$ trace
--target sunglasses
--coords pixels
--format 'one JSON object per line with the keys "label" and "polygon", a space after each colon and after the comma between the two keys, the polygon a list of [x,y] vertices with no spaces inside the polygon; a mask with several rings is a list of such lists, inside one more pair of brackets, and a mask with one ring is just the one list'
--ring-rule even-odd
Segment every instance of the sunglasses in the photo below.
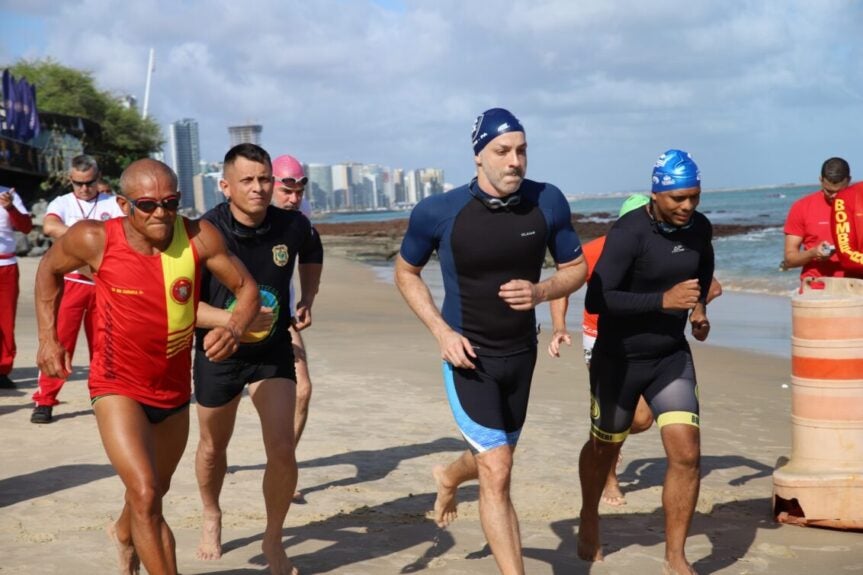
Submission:
{"label": "sunglasses", "polygon": [[94,179],[87,181],[80,181],[70,180],[73,186],[78,187],[90,187],[94,185],[98,180],[100,178],[94,178]]}
{"label": "sunglasses", "polygon": [[171,196],[161,201],[147,198],[141,198],[134,200],[128,200],[133,209],[137,209],[148,214],[155,212],[156,209],[160,207],[165,211],[173,212],[178,210],[180,204],[180,200],[179,196]]}
{"label": "sunglasses", "polygon": [[308,181],[308,177],[304,176],[298,179],[292,177],[280,178],[274,178],[277,183],[280,183],[288,187],[292,187],[298,185],[304,187]]}

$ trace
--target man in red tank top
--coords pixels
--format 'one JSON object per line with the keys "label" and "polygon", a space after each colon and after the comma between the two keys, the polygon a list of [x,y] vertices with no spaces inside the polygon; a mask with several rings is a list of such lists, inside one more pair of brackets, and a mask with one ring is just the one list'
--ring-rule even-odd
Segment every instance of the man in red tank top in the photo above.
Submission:
{"label": "man in red tank top", "polygon": [[108,533],[118,550],[122,572],[137,573],[142,562],[149,574],[177,574],[174,538],[162,514],[162,501],[187,442],[189,420],[191,345],[198,298],[198,279],[203,265],[235,293],[238,301],[228,322],[210,332],[203,347],[210,360],[221,361],[236,351],[240,337],[260,308],[257,285],[242,264],[229,254],[219,232],[208,223],[177,217],[179,198],[176,175],[166,164],[145,158],[132,163],[121,175],[119,205],[126,217],[108,221],[84,220],[70,227],[41,260],[36,277],[36,312],[40,345],[37,355],[38,366],[47,376],[65,378],[71,370],[71,353],[58,341],[56,303],[62,292],[63,274],[86,265],[93,269],[96,291],[95,343],[89,385],[94,411],[105,451],[126,488],[125,504],[118,520],[108,526]]}

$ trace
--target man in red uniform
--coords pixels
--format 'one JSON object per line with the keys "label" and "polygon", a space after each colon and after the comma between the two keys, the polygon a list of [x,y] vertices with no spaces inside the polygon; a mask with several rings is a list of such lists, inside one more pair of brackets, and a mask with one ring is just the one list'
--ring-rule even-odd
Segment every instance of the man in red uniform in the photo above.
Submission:
{"label": "man in red uniform", "polygon": [[863,277],[863,182],[848,187],[837,194],[834,200],[831,222],[832,234],[840,264],[846,276],[857,277]]}
{"label": "man in red uniform", "polygon": [[[123,215],[113,194],[100,192],[100,170],[95,159],[87,155],[73,157],[69,175],[72,191],[57,197],[49,203],[43,222],[43,232],[56,241],[75,223],[82,220],[104,221]],[[57,332],[62,346],[73,356],[82,322],[87,339],[89,356],[93,355],[93,327],[95,290],[90,269],[85,266],[66,275],[58,316]],[[40,372],[37,389],[32,396],[35,405],[31,418],[31,423],[44,424],[53,422],[53,406],[59,403],[57,397],[65,382],[65,378],[54,378]]]}
{"label": "man in red uniform", "polygon": [[227,251],[221,236],[209,223],[176,217],[179,200],[176,175],[165,165],[149,158],[132,163],[121,176],[119,204],[126,217],[103,222],[87,220],[72,226],[43,257],[36,274],[36,311],[40,344],[37,356],[38,366],[47,376],[65,378],[71,370],[71,353],[60,343],[57,332],[57,300],[63,291],[63,274],[87,265],[94,271],[97,316],[94,320],[94,348],[89,383],[93,407],[105,451],[126,488],[124,509],[107,531],[118,548],[122,573],[137,573],[141,562],[150,574],[177,574],[175,541],[162,513],[162,501],[186,444],[189,425],[188,407],[191,393],[191,347],[203,265],[235,293],[238,300],[228,321],[210,332],[203,347],[210,360],[221,361],[236,351],[239,339],[259,310],[258,287],[242,264]]}
{"label": "man in red uniform", "polygon": [[784,228],[785,238],[784,258],[782,265],[784,269],[801,267],[801,281],[811,278],[824,277],[845,277],[844,272],[836,254],[831,234],[831,214],[832,204],[836,194],[848,186],[851,179],[850,168],[847,161],[837,156],[825,161],[822,166],[820,180],[822,189],[797,200],[789,211]]}
{"label": "man in red uniform", "polygon": [[32,228],[32,220],[21,199],[13,189],[0,186],[0,389],[15,389],[15,383],[9,378],[16,354],[16,347],[14,335],[19,289],[19,269],[17,264],[15,231],[27,234]]}

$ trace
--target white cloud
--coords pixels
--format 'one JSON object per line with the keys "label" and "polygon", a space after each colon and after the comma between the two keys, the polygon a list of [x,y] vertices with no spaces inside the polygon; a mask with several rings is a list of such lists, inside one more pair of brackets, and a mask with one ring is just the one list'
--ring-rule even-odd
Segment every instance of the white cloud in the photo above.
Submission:
{"label": "white cloud", "polygon": [[407,1],[395,10],[376,2],[255,0],[203,2],[84,0],[58,2],[0,3],[4,16],[38,18],[44,28],[44,37],[20,38],[0,48],[0,58],[50,56],[70,66],[91,70],[102,88],[135,94],[142,102],[148,50],[152,45],[157,51],[149,113],[163,124],[188,116],[199,120],[205,158],[220,159],[228,144],[226,126],[251,120],[264,125],[263,142],[273,154],[290,153],[311,162],[363,161],[406,167],[441,166],[454,184],[471,176],[469,133],[473,118],[486,107],[509,106],[525,123],[531,146],[531,175],[554,181],[570,192],[610,191],[641,186],[656,154],[668,147],[690,147],[703,165],[707,184],[719,186],[814,180],[821,160],[836,153],[863,165],[863,154],[855,141],[863,106],[863,45],[857,36],[862,17],[859,3],[835,0],[817,2],[772,0],[695,3],[680,0],[581,2],[562,0],[464,0]]}

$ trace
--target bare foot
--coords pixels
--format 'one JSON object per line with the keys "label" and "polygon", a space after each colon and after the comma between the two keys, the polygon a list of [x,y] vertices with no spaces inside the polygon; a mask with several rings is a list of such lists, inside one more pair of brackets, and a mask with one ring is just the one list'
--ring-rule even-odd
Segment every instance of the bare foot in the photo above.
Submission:
{"label": "bare foot", "polygon": [[125,543],[121,542],[116,530],[116,523],[112,522],[106,526],[106,531],[109,538],[115,545],[118,553],[118,563],[121,575],[138,575],[140,571],[140,561],[134,547],[131,543]]}
{"label": "bare foot", "polygon": [[685,559],[680,559],[673,562],[666,560],[663,566],[663,575],[697,575],[697,573]]}
{"label": "bare foot", "polygon": [[280,539],[273,543],[269,543],[265,540],[262,544],[262,551],[269,566],[271,575],[299,575],[299,572],[287,556]]}
{"label": "bare foot", "polygon": [[601,502],[614,507],[626,505],[625,497],[620,488],[619,483],[608,481],[605,486],[601,498]]}
{"label": "bare foot", "polygon": [[200,560],[208,561],[220,559],[222,555],[221,540],[221,513],[209,514],[205,512],[203,516],[202,529],[199,545],[196,551],[196,557]]}
{"label": "bare foot", "polygon": [[296,490],[292,498],[292,502],[298,504],[304,504],[307,502],[306,501],[302,492],[298,490]]}
{"label": "bare foot", "polygon": [[437,495],[434,506],[435,523],[441,528],[445,528],[457,518],[457,487],[446,486],[444,481],[445,469],[445,465],[436,465],[433,469],[432,473],[437,487]]}
{"label": "bare foot", "polygon": [[584,516],[581,515],[578,533],[578,538],[577,553],[580,558],[586,561],[595,562],[603,561],[603,557],[602,552],[599,535],[599,522],[598,517],[592,521],[585,520]]}

